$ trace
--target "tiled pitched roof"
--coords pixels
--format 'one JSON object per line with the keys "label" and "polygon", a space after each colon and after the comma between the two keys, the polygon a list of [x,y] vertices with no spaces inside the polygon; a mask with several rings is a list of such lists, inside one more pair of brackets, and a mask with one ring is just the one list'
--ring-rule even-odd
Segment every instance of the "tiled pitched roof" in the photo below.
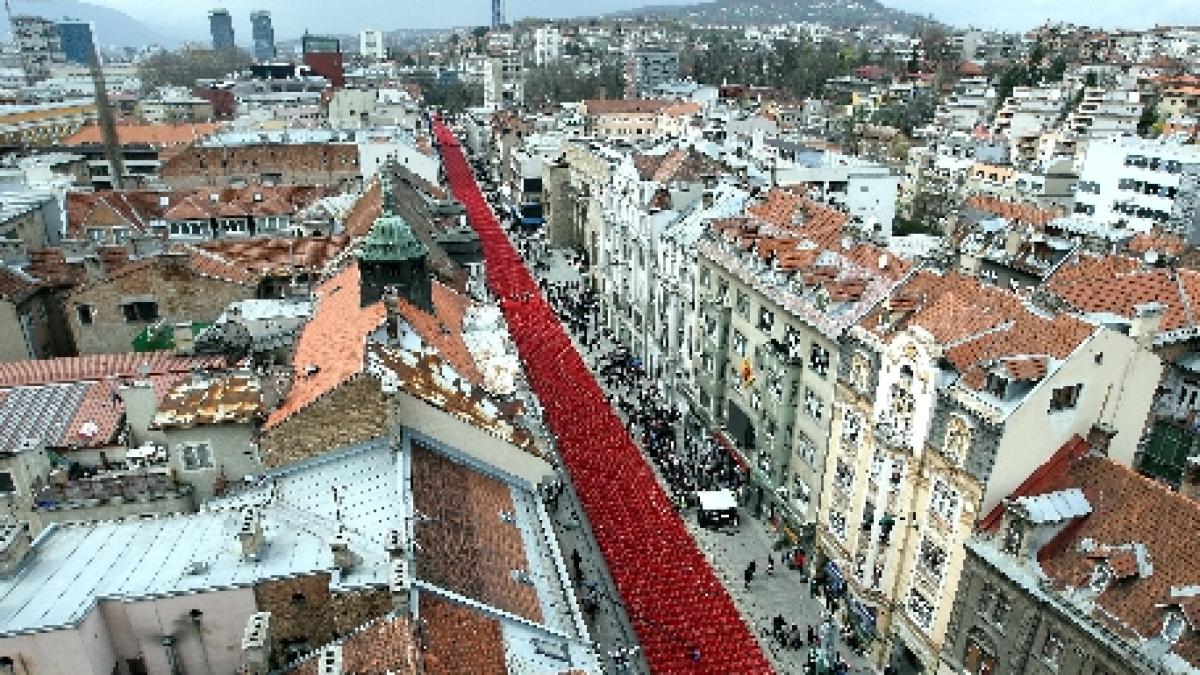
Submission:
{"label": "tiled pitched roof", "polygon": [[474,384],[481,384],[483,379],[463,338],[463,318],[471,303],[470,299],[435,280],[432,284],[432,300],[435,314],[430,314],[402,298],[397,298],[397,311],[420,336],[425,343],[431,346],[462,376]]}
{"label": "tiled pitched roof", "polygon": [[205,380],[199,383],[188,381],[177,384],[164,399],[159,406],[153,422],[154,428],[182,427],[226,423],[250,423],[263,411],[263,399],[261,387],[257,379],[246,375],[229,375]]}
{"label": "tiled pitched roof", "polygon": [[217,261],[234,269],[241,270],[245,277],[256,281],[263,276],[277,276],[300,272],[319,272],[349,245],[350,239],[346,234],[297,238],[264,237],[251,239],[234,239],[203,242],[188,246],[190,250],[201,252],[205,258]]}
{"label": "tiled pitched roof", "polygon": [[1126,246],[1130,252],[1139,256],[1151,250],[1170,256],[1177,256],[1187,249],[1187,242],[1180,236],[1165,232],[1154,231],[1135,234]]}
{"label": "tiled pitched roof", "polygon": [[0,387],[24,386],[57,382],[74,382],[105,379],[110,377],[125,378],[136,378],[146,375],[173,373],[187,374],[197,370],[205,370],[224,367],[224,358],[217,356],[179,356],[169,351],[91,355],[76,357],[8,362],[0,362]]}
{"label": "tiled pitched roof", "polygon": [[[1139,543],[1146,547],[1153,571],[1144,575],[1127,575],[1125,579],[1115,581],[1096,598],[1092,618],[1135,644],[1160,633],[1166,606],[1182,603],[1172,597],[1172,589],[1200,586],[1200,571],[1195,564],[1195,533],[1200,531],[1200,504],[1111,460],[1094,456],[1080,456],[1068,464],[1065,470],[1047,478],[1036,495],[1072,488],[1082,489],[1093,510],[1039,552],[1038,562],[1057,588],[1085,586],[1096,563],[1082,544],[1089,539],[1097,547],[1122,547]],[[1200,667],[1200,632],[1187,630],[1172,650],[1196,667]]]}
{"label": "tiled pitched roof", "polygon": [[1059,210],[1042,209],[1032,204],[1005,201],[994,197],[983,195],[973,195],[966,200],[966,205],[1006,219],[1013,223],[1028,224],[1040,227],[1063,215]]}
{"label": "tiled pitched roof", "polygon": [[[123,145],[150,145],[158,147],[179,146],[189,144],[218,130],[221,125],[212,123],[194,123],[190,124],[121,124],[117,126],[118,142]],[[69,146],[96,145],[103,143],[103,135],[99,125],[89,125],[63,140],[62,145]]]}
{"label": "tiled pitched roof", "polygon": [[43,286],[39,281],[19,271],[0,266],[0,299],[7,300],[14,303],[19,303],[35,293]]}
{"label": "tiled pitched roof", "polygon": [[533,586],[517,580],[513,572],[530,572],[520,529],[504,521],[502,516],[515,510],[511,490],[506,484],[414,443],[411,462],[413,506],[423,516],[415,524],[417,574],[425,581],[538,623],[543,620],[537,594]]}
{"label": "tiled pitched roof", "polygon": [[[340,672],[346,675],[414,675],[423,671],[419,665],[423,657],[418,646],[413,624],[407,617],[390,614],[374,620],[333,644],[341,647],[342,668]],[[304,660],[291,665],[284,672],[290,675],[316,675],[320,650],[318,650]]]}
{"label": "tiled pitched roof", "polygon": [[484,616],[467,608],[423,591],[419,596],[419,610],[423,626],[423,649],[424,671],[425,675],[505,675],[508,671],[502,627],[497,620]]}
{"label": "tiled pitched roof", "polygon": [[309,143],[305,144],[267,144],[220,147],[191,147],[182,150],[164,162],[160,172],[163,178],[209,176],[214,179],[231,174],[256,176],[266,173],[314,172],[323,171],[348,177],[357,175],[359,171],[357,145],[350,143]]}
{"label": "tiled pitched roof", "polygon": [[1047,289],[1062,299],[1075,310],[1088,313],[1109,313],[1128,318],[1133,318],[1136,306],[1154,302],[1162,303],[1165,308],[1160,330],[1167,331],[1197,325],[1196,311],[1200,300],[1200,272],[1187,269],[1152,268],[1142,269],[1140,262],[1130,257],[1085,255],[1059,268],[1048,280]]}
{"label": "tiled pitched roof", "polygon": [[293,356],[293,380],[287,396],[268,418],[266,428],[274,427],[361,372],[364,366],[366,336],[381,325],[387,316],[382,301],[360,308],[360,276],[357,264],[352,264],[322,284],[317,290],[318,303],[312,319],[305,325],[297,341]]}
{"label": "tiled pitched roof", "polygon": [[617,99],[595,99],[583,101],[587,115],[630,114],[643,113],[659,113],[671,106],[671,102],[663,100]]}
{"label": "tiled pitched roof", "polygon": [[382,192],[379,180],[375,179],[352,208],[345,221],[344,226],[344,232],[352,237],[361,237],[366,235],[375,222],[382,214]]}

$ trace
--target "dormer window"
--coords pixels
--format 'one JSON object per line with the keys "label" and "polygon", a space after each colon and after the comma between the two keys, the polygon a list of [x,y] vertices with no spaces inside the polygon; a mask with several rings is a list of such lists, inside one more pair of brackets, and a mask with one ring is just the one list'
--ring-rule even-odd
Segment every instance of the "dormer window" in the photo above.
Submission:
{"label": "dormer window", "polygon": [[1187,623],[1185,618],[1179,610],[1175,609],[1168,609],[1164,617],[1161,633],[1163,640],[1170,644],[1175,644],[1183,635],[1187,627]]}
{"label": "dormer window", "polygon": [[1021,550],[1025,530],[1024,523],[1013,517],[1012,518],[1011,511],[1005,531],[1003,543],[1003,550],[1010,555],[1019,555]]}
{"label": "dormer window", "polygon": [[1114,581],[1115,574],[1112,568],[1107,561],[1101,561],[1094,568],[1089,578],[1089,588],[1093,591],[1099,593],[1107,589],[1109,585]]}
{"label": "dormer window", "polygon": [[988,373],[985,385],[986,391],[997,398],[1002,400],[1006,397],[1008,384],[1008,379],[995,373]]}

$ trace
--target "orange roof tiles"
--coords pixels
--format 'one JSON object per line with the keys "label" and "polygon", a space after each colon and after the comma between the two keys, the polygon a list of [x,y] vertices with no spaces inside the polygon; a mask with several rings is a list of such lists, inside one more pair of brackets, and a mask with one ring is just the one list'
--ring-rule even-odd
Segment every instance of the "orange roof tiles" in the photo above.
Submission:
{"label": "orange roof tiles", "polygon": [[1060,210],[1052,210],[1042,209],[1032,204],[1011,202],[984,195],[975,195],[967,198],[966,205],[1002,217],[1014,223],[1028,224],[1040,227],[1045,225],[1054,219],[1063,215]]}
{"label": "orange roof tiles", "polygon": [[428,313],[402,298],[397,298],[397,311],[420,336],[425,343],[433,347],[462,377],[475,384],[481,384],[483,379],[463,338],[463,318],[472,301],[438,281],[434,280],[431,287],[434,314]]}
{"label": "orange roof tiles", "polygon": [[[118,142],[123,145],[150,145],[158,147],[176,146],[189,144],[220,129],[220,125],[212,123],[196,123],[192,124],[121,124],[117,126]],[[63,140],[64,146],[96,145],[103,143],[103,135],[99,125],[90,125]]]}
{"label": "orange roof tiles", "polygon": [[0,298],[15,303],[23,302],[27,298],[37,292],[43,286],[38,280],[0,265]]}
{"label": "orange roof tiles", "polygon": [[1129,251],[1139,256],[1151,250],[1170,256],[1177,256],[1187,249],[1187,242],[1181,236],[1163,232],[1146,232],[1136,234],[1127,245]]}
{"label": "orange roof tiles", "polygon": [[35,385],[56,382],[72,382],[104,379],[109,377],[134,378],[157,374],[174,373],[186,374],[196,370],[204,370],[224,367],[224,358],[217,356],[182,357],[168,351],[153,352],[89,355],[77,357],[9,362],[0,362],[0,387]]}
{"label": "orange roof tiles", "polygon": [[263,411],[263,397],[259,382],[253,377],[242,375],[230,375],[206,380],[198,384],[190,381],[183,382],[173,388],[160,404],[153,422],[153,428],[182,427],[226,423],[250,423]]}
{"label": "orange roof tiles", "polygon": [[297,341],[293,356],[293,381],[287,396],[268,418],[266,428],[273,427],[364,370],[365,337],[385,321],[386,311],[382,301],[360,308],[360,276],[357,264],[353,264],[321,284],[317,291],[318,303],[313,317],[304,327]]}
{"label": "orange roof tiles", "polygon": [[1048,371],[1049,362],[1046,357],[1019,357],[1006,359],[1002,361],[1009,378],[1014,381],[1035,381],[1044,378]]}
{"label": "orange roof tiles", "polygon": [[422,592],[419,597],[419,611],[424,630],[422,641],[425,675],[505,675],[508,671],[502,627],[498,621],[427,592]]}
{"label": "orange roof tiles", "polygon": [[1163,303],[1165,310],[1159,330],[1166,331],[1197,325],[1195,311],[1200,295],[1200,272],[1187,269],[1154,268],[1143,269],[1139,261],[1131,257],[1083,255],[1070,263],[1062,265],[1048,281],[1046,288],[1077,311],[1092,313],[1110,313],[1129,318],[1133,317],[1136,306],[1153,302]]}
{"label": "orange roof tiles", "polygon": [[616,99],[594,99],[584,101],[585,114],[590,115],[655,113],[662,112],[672,105],[670,101],[660,100]]}

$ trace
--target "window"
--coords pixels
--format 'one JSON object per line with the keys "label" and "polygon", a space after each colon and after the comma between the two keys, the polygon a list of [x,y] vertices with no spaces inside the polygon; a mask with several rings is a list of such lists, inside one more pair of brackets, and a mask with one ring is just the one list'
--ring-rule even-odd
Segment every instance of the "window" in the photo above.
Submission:
{"label": "window", "polygon": [[710,284],[711,280],[711,272],[710,268],[706,267],[702,267],[699,274],[699,278],[700,284],[706,287]]}
{"label": "window", "polygon": [[947,556],[945,550],[930,539],[926,538],[921,541],[919,556],[919,569],[932,579],[940,581],[944,574]]}
{"label": "window", "polygon": [[845,539],[846,535],[846,524],[844,515],[837,511],[830,511],[828,520],[830,529],[839,539]]}
{"label": "window", "polygon": [[945,522],[952,525],[956,522],[959,514],[959,497],[957,491],[941,479],[934,481],[930,497],[930,510]]}
{"label": "window", "polygon": [[743,357],[747,355],[747,341],[744,335],[741,334],[740,331],[734,330],[732,334],[732,347],[734,352],[738,355]]}
{"label": "window", "polygon": [[989,373],[986,378],[985,387],[986,391],[998,399],[1004,400],[1007,393],[1008,379],[993,373]]}
{"label": "window", "polygon": [[729,286],[728,283],[725,279],[718,279],[716,295],[716,301],[723,303],[727,300]]}
{"label": "window", "polygon": [[943,453],[950,462],[957,465],[966,457],[971,441],[971,431],[967,422],[955,414],[950,419],[947,424]]}
{"label": "window", "polygon": [[851,360],[851,371],[850,376],[851,382],[851,386],[859,392],[865,392],[869,389],[870,375],[870,368],[869,361],[866,356],[860,353],[855,353]]}
{"label": "window", "polygon": [[1023,542],[1024,528],[1024,524],[1019,520],[1010,515],[1007,524],[1003,544],[1003,548],[1006,553],[1013,555],[1019,555]]}
{"label": "window", "polygon": [[0,474],[0,493],[12,493],[16,491],[15,484],[12,473],[7,471],[2,471]]}
{"label": "window", "polygon": [[857,413],[851,410],[847,409],[843,414],[841,433],[841,441],[844,446],[857,446],[862,428],[862,417]]}
{"label": "window", "polygon": [[994,654],[984,648],[973,638],[968,638],[963,661],[964,671],[969,675],[993,675],[996,671],[996,664]]}
{"label": "window", "polygon": [[907,604],[908,614],[920,625],[927,628],[931,625],[934,607],[930,601],[921,593],[915,589],[911,589]]}
{"label": "window", "polygon": [[815,466],[816,460],[815,453],[816,449],[815,445],[807,435],[800,433],[797,438],[796,443],[796,453],[807,463],[811,466]]}
{"label": "window", "polygon": [[1103,592],[1114,579],[1114,571],[1107,561],[1102,560],[1097,563],[1093,569],[1089,577],[1089,587],[1096,592]]}
{"label": "window", "polygon": [[838,458],[834,478],[835,484],[843,493],[849,493],[852,488],[854,480],[854,470],[852,466],[841,458]]}
{"label": "window", "polygon": [[815,420],[822,420],[824,412],[824,404],[816,393],[810,388],[805,388],[805,409],[808,415]]}
{"label": "window", "polygon": [[1164,640],[1169,644],[1175,644],[1182,636],[1186,628],[1186,622],[1184,617],[1179,610],[1172,609],[1167,611],[1163,623],[1161,634]]}
{"label": "window", "polygon": [[1047,664],[1053,668],[1057,668],[1064,650],[1064,644],[1061,635],[1053,631],[1049,631],[1046,636],[1042,645],[1040,652],[1042,658]]}
{"label": "window", "polygon": [[157,320],[159,317],[157,303],[153,301],[139,301],[121,305],[124,318],[128,322],[147,322]]}
{"label": "window", "polygon": [[184,470],[196,470],[213,468],[213,461],[210,447],[204,443],[187,445],[181,447],[181,456]]}
{"label": "window", "polygon": [[735,306],[738,314],[744,317],[749,317],[749,312],[750,302],[748,297],[743,291],[737,291],[736,296]]}
{"label": "window", "polygon": [[815,343],[811,346],[809,367],[818,375],[823,378],[827,376],[829,365],[829,351]]}
{"label": "window", "polygon": [[1082,383],[1054,389],[1051,396],[1049,411],[1052,412],[1075,408],[1082,388]]}
{"label": "window", "polygon": [[772,330],[774,320],[774,316],[772,312],[765,308],[760,308],[758,327],[761,332],[768,333]]}
{"label": "window", "polygon": [[78,320],[81,325],[91,325],[94,320],[94,309],[91,305],[81,304],[76,306],[76,311]]}
{"label": "window", "polygon": [[806,511],[809,507],[811,498],[811,491],[808,485],[798,475],[793,477],[793,498],[796,508],[802,511]]}

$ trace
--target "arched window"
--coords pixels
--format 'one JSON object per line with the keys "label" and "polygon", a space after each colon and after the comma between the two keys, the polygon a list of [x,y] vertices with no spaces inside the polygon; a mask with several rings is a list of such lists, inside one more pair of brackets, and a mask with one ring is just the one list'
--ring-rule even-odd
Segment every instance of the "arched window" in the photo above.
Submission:
{"label": "arched window", "polygon": [[943,449],[943,453],[947,460],[956,465],[960,465],[966,457],[972,440],[972,430],[968,422],[959,415],[952,415],[947,423],[945,439]]}

